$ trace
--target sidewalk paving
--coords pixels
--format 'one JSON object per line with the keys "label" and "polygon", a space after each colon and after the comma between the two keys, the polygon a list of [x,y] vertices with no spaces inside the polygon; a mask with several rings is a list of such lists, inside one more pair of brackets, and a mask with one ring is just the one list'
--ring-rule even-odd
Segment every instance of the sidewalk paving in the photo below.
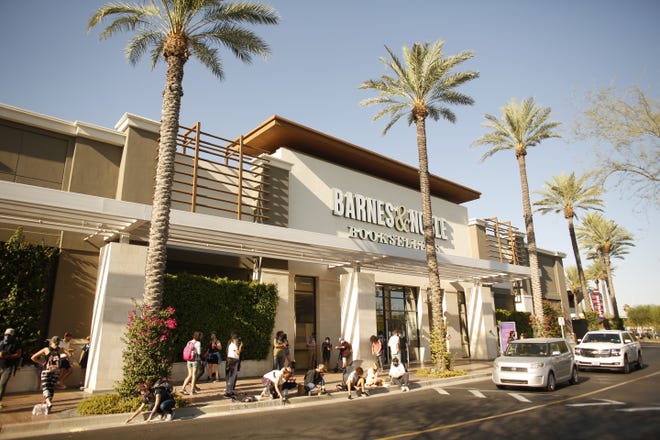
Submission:
{"label": "sidewalk paving", "polygon": [[[51,415],[32,415],[33,406],[42,401],[40,392],[4,395],[3,407],[0,411],[0,439],[13,439],[47,434],[91,430],[122,426],[130,414],[118,414],[94,416],[80,416],[76,409],[79,403],[90,395],[75,388],[65,390],[56,390]],[[250,411],[269,410],[284,405],[278,400],[265,400],[253,402],[243,402],[244,397],[259,395],[263,388],[260,377],[243,378],[239,377],[236,389],[238,398],[234,400],[223,398],[225,382],[209,383],[204,380],[199,385],[201,391],[193,396],[187,396],[188,406],[175,410],[174,420],[191,419],[203,417],[224,415],[237,411]],[[467,375],[440,379],[433,379],[417,375],[417,366],[410,366],[410,391],[420,388],[480,380],[490,377],[492,369],[492,361],[454,360],[454,369],[467,371]],[[310,397],[297,395],[294,389],[285,405],[304,405],[321,404],[346,400],[346,392],[335,391],[336,385],[341,382],[341,373],[326,373],[326,388],[330,394]],[[371,394],[384,394],[399,391],[398,387],[394,388],[377,387]],[[295,376],[300,383],[305,371],[297,371]],[[131,423],[140,423],[139,417]],[[175,390],[180,389],[180,384],[176,384]]]}

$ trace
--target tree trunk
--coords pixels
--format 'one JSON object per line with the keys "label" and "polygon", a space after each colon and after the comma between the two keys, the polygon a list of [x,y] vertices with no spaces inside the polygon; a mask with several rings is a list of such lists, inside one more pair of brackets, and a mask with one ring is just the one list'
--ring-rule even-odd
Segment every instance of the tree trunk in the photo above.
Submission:
{"label": "tree trunk", "polygon": [[522,200],[528,247],[530,271],[534,312],[537,322],[537,329],[542,331],[545,327],[543,308],[543,302],[542,291],[540,281],[540,272],[539,268],[532,213],[526,169],[525,154],[524,150],[522,153],[515,153],[518,161],[521,182]]}
{"label": "tree trunk", "polygon": [[163,98],[157,166],[149,236],[149,243],[145,273],[144,303],[156,310],[160,309],[162,300],[167,257],[167,243],[169,232],[169,221],[171,202],[171,190],[173,182],[177,135],[179,128],[179,119],[181,99],[183,95],[182,85],[184,69],[185,57],[172,55],[167,58],[167,71]]}
{"label": "tree trunk", "polygon": [[428,159],[426,143],[425,116],[416,116],[417,141],[419,160],[420,188],[423,219],[423,228],[430,289],[429,300],[431,304],[431,319],[430,326],[431,356],[437,370],[442,372],[449,368],[449,355],[447,344],[443,305],[443,293],[441,289],[433,226],[428,165]]}
{"label": "tree trunk", "polygon": [[582,294],[586,308],[585,307],[585,311],[592,311],[594,310],[588,290],[586,278],[584,272],[582,265],[581,260],[578,244],[575,232],[573,218],[571,217],[567,219],[570,237],[576,263],[580,284],[582,290]]}
{"label": "tree trunk", "polygon": [[614,317],[616,321],[616,325],[619,326],[620,322],[620,318],[619,314],[617,301],[613,283],[611,266],[611,262],[609,252],[605,252],[603,257],[605,263],[605,267],[607,275],[606,284],[610,297],[613,310]]}

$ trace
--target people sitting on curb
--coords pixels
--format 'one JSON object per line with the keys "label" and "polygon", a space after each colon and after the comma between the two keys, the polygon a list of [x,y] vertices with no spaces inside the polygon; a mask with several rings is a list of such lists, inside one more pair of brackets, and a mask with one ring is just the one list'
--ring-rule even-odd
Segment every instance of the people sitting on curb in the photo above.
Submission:
{"label": "people sitting on curb", "polygon": [[394,357],[392,361],[389,372],[390,380],[392,385],[400,385],[402,391],[404,392],[409,391],[409,373],[406,371],[404,365],[400,363],[398,358]]}
{"label": "people sitting on curb", "polygon": [[327,371],[324,364],[319,364],[316,368],[308,370],[304,378],[305,389],[305,393],[307,396],[311,396],[316,388],[320,388],[320,393],[324,394],[326,393],[325,386],[325,381],[324,376]]}
{"label": "people sitting on curb", "polygon": [[355,389],[356,391],[357,397],[366,397],[370,394],[366,391],[365,387],[364,370],[360,367],[356,367],[348,376],[345,382],[348,394],[348,400],[352,399],[352,390]]}
{"label": "people sitting on curb", "polygon": [[376,362],[374,362],[371,367],[367,371],[367,375],[365,383],[366,387],[383,386],[383,379],[378,377],[379,370],[378,366]]}
{"label": "people sitting on curb", "polygon": [[285,390],[283,386],[291,376],[293,372],[289,367],[285,367],[279,370],[273,370],[263,375],[262,382],[264,386],[264,390],[262,392],[261,397],[266,397],[269,395],[274,399],[278,398],[281,400],[285,400],[288,396],[288,390]]}
{"label": "people sitting on curb", "polygon": [[173,410],[176,404],[172,394],[172,386],[166,381],[159,381],[153,388],[149,382],[145,382],[138,385],[138,389],[143,400],[140,406],[125,422],[127,424],[144,411],[146,406],[150,413],[146,420],[147,423],[157,420],[171,421],[174,413]]}

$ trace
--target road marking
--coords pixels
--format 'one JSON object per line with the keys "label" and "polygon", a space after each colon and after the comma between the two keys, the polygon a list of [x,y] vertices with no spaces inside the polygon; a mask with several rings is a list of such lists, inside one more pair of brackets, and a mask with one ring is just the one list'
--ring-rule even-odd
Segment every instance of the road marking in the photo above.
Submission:
{"label": "road marking", "polygon": [[516,393],[508,393],[509,395],[513,397],[519,401],[529,403],[532,402],[520,394]]}
{"label": "road marking", "polygon": [[645,407],[633,408],[617,409],[617,411],[628,412],[650,411],[660,411],[660,406],[656,406],[654,407]]}
{"label": "road marking", "polygon": [[442,388],[435,388],[436,391],[440,394],[444,395],[448,395],[451,394]]}
{"label": "road marking", "polygon": [[382,440],[388,440],[415,437],[430,433],[482,423],[489,420],[495,420],[506,417],[525,413],[575,400],[597,394],[642,380],[657,376],[660,372],[651,373],[651,374],[626,381],[586,393],[570,397],[554,402],[545,403],[521,409],[503,413],[450,424],[443,425],[431,428],[392,435],[379,438]]}
{"label": "road marking", "polygon": [[565,406],[576,407],[599,406],[610,405],[623,405],[626,403],[607,399],[597,399],[601,402],[587,403],[568,404]]}
{"label": "road marking", "polygon": [[484,394],[477,390],[469,390],[473,395],[479,398],[486,398],[486,396]]}

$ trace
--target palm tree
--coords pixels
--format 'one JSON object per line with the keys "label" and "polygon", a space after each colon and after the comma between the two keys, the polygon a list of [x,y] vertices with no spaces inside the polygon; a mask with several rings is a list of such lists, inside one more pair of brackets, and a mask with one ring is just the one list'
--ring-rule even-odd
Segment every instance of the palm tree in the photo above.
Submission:
{"label": "palm tree", "polygon": [[602,187],[597,185],[587,185],[589,174],[576,178],[574,172],[567,176],[565,172],[559,176],[553,176],[554,182],[546,181],[544,188],[536,193],[542,196],[542,199],[533,204],[538,207],[536,211],[544,214],[549,212],[562,213],[568,224],[569,233],[572,245],[583,298],[586,311],[592,311],[593,309],[587,290],[587,286],[574,227],[574,218],[578,218],[577,210],[596,210],[601,211],[604,204],[600,197],[604,191]]}
{"label": "palm tree", "polygon": [[518,104],[514,98],[507,105],[502,108],[503,120],[498,120],[494,115],[485,114],[486,121],[483,126],[491,130],[474,142],[473,146],[488,145],[493,147],[481,156],[482,161],[502,150],[513,150],[518,163],[521,183],[523,210],[528,246],[533,303],[537,331],[544,328],[544,318],[541,286],[532,210],[530,200],[525,158],[529,147],[535,146],[545,139],[561,137],[554,131],[561,123],[548,121],[552,109],[535,106],[534,98],[529,98]]}
{"label": "palm tree", "polygon": [[444,293],[441,289],[433,229],[426,135],[426,119],[430,118],[436,121],[442,118],[454,123],[457,118],[447,105],[470,105],[474,102],[472,98],[456,91],[457,87],[479,76],[477,71],[453,72],[455,67],[474,56],[473,52],[465,51],[458,54],[445,57],[443,51],[444,41],[440,40],[433,44],[425,43],[416,43],[410,48],[403,46],[403,62],[386,46],[389,59],[381,57],[380,61],[392,72],[392,76],[383,74],[379,79],[366,81],[360,85],[359,89],[372,89],[379,92],[379,96],[361,101],[360,105],[384,105],[383,109],[374,116],[373,121],[387,115],[391,118],[383,131],[383,136],[401,117],[406,116],[409,125],[415,124],[416,128],[419,165],[420,187],[426,257],[429,277],[431,312],[431,346],[432,360],[441,372],[449,367],[449,355],[446,344],[446,332],[442,302]]}
{"label": "palm tree", "polygon": [[149,50],[153,68],[161,58],[167,63],[167,69],[163,97],[158,156],[145,275],[144,303],[156,310],[161,307],[167,252],[166,245],[168,237],[172,186],[181,100],[183,93],[184,64],[193,55],[218,78],[223,79],[224,71],[216,45],[223,45],[239,59],[247,63],[251,62],[253,53],[266,57],[270,52],[268,45],[251,31],[242,27],[241,23],[256,24],[277,24],[280,18],[274,9],[266,5],[247,3],[226,3],[222,0],[153,0],[142,4],[110,3],[103,6],[89,19],[88,30],[107,19],[112,21],[100,34],[100,39],[106,39],[121,31],[136,32],[136,36],[129,42],[126,51],[129,62],[134,65]]}
{"label": "palm tree", "polygon": [[[581,284],[577,268],[576,266],[566,266],[565,269],[565,274],[567,285],[567,287],[571,293],[573,293],[574,297],[577,298],[581,288]],[[586,293],[583,295],[586,297]]]}
{"label": "palm tree", "polygon": [[628,232],[625,228],[616,224],[613,220],[607,220],[599,213],[588,213],[583,219],[582,223],[578,228],[577,235],[581,245],[588,250],[587,258],[600,260],[605,268],[607,288],[611,298],[614,317],[618,325],[620,325],[620,319],[612,275],[613,269],[611,262],[611,258],[618,258],[622,259],[623,255],[627,254],[630,247],[634,246],[632,234]]}

